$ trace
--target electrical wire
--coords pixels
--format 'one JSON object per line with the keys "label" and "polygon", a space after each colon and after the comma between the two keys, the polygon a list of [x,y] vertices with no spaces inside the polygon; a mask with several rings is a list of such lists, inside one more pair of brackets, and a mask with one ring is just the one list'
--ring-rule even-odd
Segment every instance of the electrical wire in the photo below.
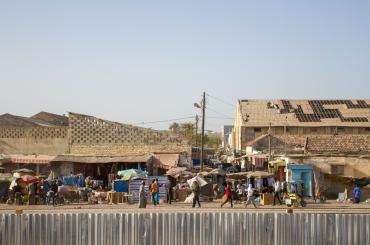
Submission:
{"label": "electrical wire", "polygon": [[213,109],[208,106],[207,109],[221,116],[231,118],[231,116],[224,114]]}
{"label": "electrical wire", "polygon": [[224,100],[217,97],[213,96],[209,94],[207,94],[207,96],[214,99],[220,101],[218,102],[224,103],[224,104],[232,107],[235,108],[235,105],[232,104],[228,102],[224,101]]}
{"label": "electrical wire", "polygon": [[193,116],[189,117],[185,117],[172,119],[164,120],[156,121],[146,122],[142,122],[134,124],[135,125],[153,124],[158,123],[171,122],[181,120],[188,119],[192,119],[195,117]]}

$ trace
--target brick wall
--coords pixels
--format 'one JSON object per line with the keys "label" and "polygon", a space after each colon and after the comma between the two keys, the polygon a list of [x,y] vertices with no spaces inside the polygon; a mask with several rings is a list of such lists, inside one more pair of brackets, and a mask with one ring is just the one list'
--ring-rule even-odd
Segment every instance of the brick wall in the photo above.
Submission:
{"label": "brick wall", "polygon": [[156,152],[185,152],[191,155],[191,145],[181,136],[168,131],[160,131],[112,122],[89,116],[72,113],[70,113],[69,116],[71,154],[79,154],[108,156],[137,155],[146,154]]}

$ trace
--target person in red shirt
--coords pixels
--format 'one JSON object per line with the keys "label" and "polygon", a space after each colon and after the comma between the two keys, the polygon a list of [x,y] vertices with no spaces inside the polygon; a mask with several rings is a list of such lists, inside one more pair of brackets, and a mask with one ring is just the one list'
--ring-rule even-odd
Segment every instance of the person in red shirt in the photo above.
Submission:
{"label": "person in red shirt", "polygon": [[223,198],[222,199],[221,207],[223,207],[223,205],[224,205],[229,201],[231,205],[232,208],[233,206],[233,202],[231,192],[231,188],[230,183],[227,183],[226,188],[226,192]]}

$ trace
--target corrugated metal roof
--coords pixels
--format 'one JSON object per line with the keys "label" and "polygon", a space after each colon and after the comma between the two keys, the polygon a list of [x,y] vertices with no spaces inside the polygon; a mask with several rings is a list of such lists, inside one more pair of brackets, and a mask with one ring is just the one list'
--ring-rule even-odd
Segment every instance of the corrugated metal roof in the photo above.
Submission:
{"label": "corrugated metal roof", "polygon": [[9,155],[10,162],[14,163],[33,164],[48,164],[57,156],[43,155],[27,155],[17,154],[15,155]]}
{"label": "corrugated metal roof", "polygon": [[44,244],[63,245],[67,244],[86,245],[96,244],[109,245],[117,244],[128,245],[140,244],[183,245],[220,245],[247,244],[270,245],[290,245],[331,244],[336,245],[347,244],[366,245],[370,244],[370,214],[324,214],[312,213],[290,214],[238,212],[143,212],[137,213],[123,212],[121,213],[90,213],[26,214],[21,215],[9,214],[0,214],[0,244]]}

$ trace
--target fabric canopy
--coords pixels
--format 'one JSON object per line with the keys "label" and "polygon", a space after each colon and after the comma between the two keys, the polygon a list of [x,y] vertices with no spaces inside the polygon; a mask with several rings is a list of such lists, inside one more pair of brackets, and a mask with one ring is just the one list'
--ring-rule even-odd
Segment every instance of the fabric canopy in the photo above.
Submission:
{"label": "fabric canopy", "polygon": [[118,171],[118,175],[121,176],[122,176],[122,180],[129,180],[134,177],[147,177],[147,172],[142,170],[136,169],[127,169],[129,170]]}

